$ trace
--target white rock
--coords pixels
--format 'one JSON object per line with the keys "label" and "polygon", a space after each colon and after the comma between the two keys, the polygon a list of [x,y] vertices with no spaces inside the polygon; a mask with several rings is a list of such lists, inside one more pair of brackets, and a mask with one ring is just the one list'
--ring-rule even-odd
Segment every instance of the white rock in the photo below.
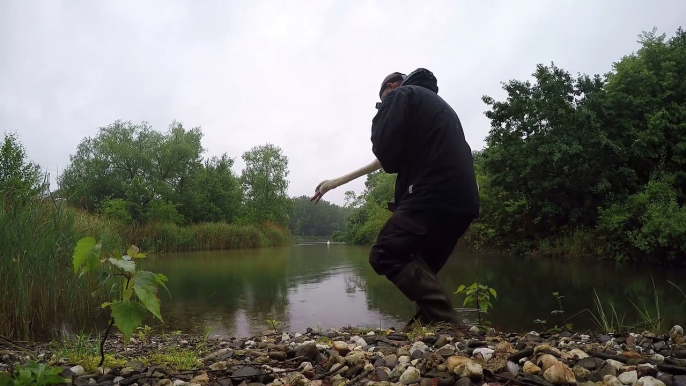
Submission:
{"label": "white rock", "polygon": [[118,376],[114,378],[113,381],[114,384],[120,384],[118,383],[124,379],[125,378],[121,376]]}
{"label": "white rock", "polygon": [[475,349],[474,348],[473,354],[474,358],[477,358],[477,355],[481,355],[481,356],[484,360],[486,362],[492,358],[494,351],[495,350],[488,348],[484,347],[480,347]]}
{"label": "white rock", "polygon": [[620,383],[616,376],[611,375],[607,374],[609,375],[605,375],[601,384],[603,386],[623,386],[621,382]]}
{"label": "white rock", "polygon": [[527,334],[534,336],[539,336],[541,335],[537,332],[535,331],[531,331]]}
{"label": "white rock", "polygon": [[374,369],[374,368],[373,364],[369,363],[366,363],[364,367],[364,371],[373,371]]}
{"label": "white rock", "polygon": [[294,336],[294,338],[298,338],[299,337],[303,335],[300,333],[295,333]]}
{"label": "white rock", "polygon": [[454,373],[460,377],[465,377],[469,378],[473,380],[478,380],[483,379],[483,368],[479,363],[468,362],[458,366],[454,369]]}
{"label": "white rock", "polygon": [[173,382],[173,385],[176,386],[180,386],[186,384],[186,382],[178,379]]}
{"label": "white rock", "polygon": [[418,380],[419,377],[420,379],[420,371],[414,367],[410,366],[403,373],[400,377],[399,380],[400,383],[410,384],[411,382],[409,381]]}
{"label": "white rock", "polygon": [[409,351],[411,354],[415,351],[418,350],[424,353],[428,350],[428,346],[424,343],[421,341],[416,341],[411,347]]}
{"label": "white rock", "polygon": [[298,370],[302,371],[306,371],[314,369],[313,368],[312,364],[309,362],[302,362],[298,368]]}
{"label": "white rock", "polygon": [[656,353],[651,356],[651,360],[652,359],[659,362],[664,362],[665,358],[663,355],[659,354]]}
{"label": "white rock", "polygon": [[85,372],[84,368],[80,365],[76,365],[76,366],[70,368],[70,371],[77,376],[81,376],[81,375],[85,374]]}
{"label": "white rock", "polygon": [[569,355],[573,358],[578,359],[582,359],[587,358],[590,356],[588,354],[583,351],[579,349],[574,349],[569,351]]}
{"label": "white rock", "polygon": [[478,327],[476,326],[472,326],[469,331],[472,332],[478,332],[480,331]]}
{"label": "white rock", "polygon": [[636,370],[632,370],[634,371],[623,372],[625,373],[620,374],[617,378],[622,384],[627,385],[635,383],[638,379]]}
{"label": "white rock", "polygon": [[666,386],[663,382],[651,376],[643,376],[645,377],[641,377],[635,385],[635,386],[639,386],[640,383],[644,386]]}
{"label": "white rock", "polygon": [[368,336],[374,336],[376,335],[374,331],[371,331],[366,334]]}
{"label": "white rock", "polygon": [[329,346],[324,344],[316,344],[316,346],[321,352],[321,350],[325,350],[329,349]]}
{"label": "white rock", "polygon": [[368,344],[367,343],[363,338],[358,336],[355,336],[351,338],[358,346],[363,347],[361,348],[367,347]]}
{"label": "white rock", "polygon": [[618,361],[612,359],[608,359],[605,361],[617,370],[620,370],[624,365],[624,364]]}
{"label": "white rock", "polygon": [[246,347],[249,347],[255,345],[255,341],[251,340],[246,340],[248,341],[244,341],[246,342],[244,343]]}
{"label": "white rock", "polygon": [[288,334],[284,332],[282,335],[282,341],[286,342],[286,341],[290,340],[290,338]]}
{"label": "white rock", "polygon": [[411,361],[410,364],[411,366],[415,366],[415,368],[418,364],[420,360],[419,359],[415,359]]}
{"label": "white rock", "polygon": [[583,334],[579,335],[579,338],[583,341],[587,341],[591,338],[590,337],[589,335],[588,335]]}
{"label": "white rock", "polygon": [[411,360],[409,356],[403,355],[398,358],[398,362],[401,363],[405,363],[405,364],[410,362],[410,360]]}

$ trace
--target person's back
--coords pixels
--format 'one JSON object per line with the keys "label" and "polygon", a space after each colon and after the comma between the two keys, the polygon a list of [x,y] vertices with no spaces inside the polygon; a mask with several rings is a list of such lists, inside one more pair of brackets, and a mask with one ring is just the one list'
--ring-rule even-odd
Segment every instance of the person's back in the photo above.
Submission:
{"label": "person's back", "polygon": [[397,209],[408,209],[443,213],[474,218],[478,217],[479,209],[478,191],[474,171],[471,150],[465,139],[461,124],[455,112],[437,93],[438,89],[435,77],[428,70],[418,69],[407,77],[401,86],[388,93],[373,120],[372,133],[373,151],[387,173],[398,173],[396,182],[395,201]]}
{"label": "person's back", "polygon": [[446,322],[456,326],[463,325],[454,312],[450,298],[438,281],[436,274],[444,265],[457,243],[479,212],[479,199],[471,150],[465,140],[460,122],[454,110],[438,95],[436,79],[430,71],[418,68],[408,76],[397,73],[387,76],[381,86],[379,110],[372,122],[372,150],[386,173],[397,173],[395,197],[396,206],[391,217],[381,230],[370,252],[370,263],[377,274],[386,276],[406,297],[414,302],[417,313],[413,319],[429,323]]}

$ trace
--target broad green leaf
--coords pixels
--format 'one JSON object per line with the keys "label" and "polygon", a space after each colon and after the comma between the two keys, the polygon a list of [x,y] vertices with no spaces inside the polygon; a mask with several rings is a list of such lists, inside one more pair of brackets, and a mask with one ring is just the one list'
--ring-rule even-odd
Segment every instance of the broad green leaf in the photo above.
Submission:
{"label": "broad green leaf", "polygon": [[13,386],[14,384],[14,380],[11,378],[2,374],[0,374],[0,386]]}
{"label": "broad green leaf", "polygon": [[110,306],[113,304],[110,302],[104,302],[103,304],[102,302],[101,308],[107,308],[105,307]]}
{"label": "broad green leaf", "polygon": [[[96,242],[95,238],[89,236],[81,239],[76,244],[72,258],[73,260],[74,271],[75,275],[81,268],[82,273],[80,274],[86,273],[92,266],[92,257],[95,253],[96,246]],[[95,254],[95,259],[99,258]],[[96,251],[99,252],[99,247]],[[84,270],[84,265],[86,266]]]}
{"label": "broad green leaf", "polygon": [[122,290],[122,299],[125,300],[130,300],[133,294],[132,283],[132,281],[126,278],[123,279]]}
{"label": "broad green leaf", "polygon": [[112,253],[114,257],[114,258],[118,259],[122,259],[123,257],[120,250],[115,248]]}
{"label": "broad green leaf", "polygon": [[142,253],[138,253],[132,257],[137,258],[145,258],[146,256],[146,254]]}
{"label": "broad green leaf", "polygon": [[141,325],[145,317],[145,309],[137,302],[130,300],[116,301],[112,306],[112,316],[114,319],[114,324],[122,333],[127,341],[136,328]]}
{"label": "broad green leaf", "polygon": [[481,303],[480,306],[482,307],[480,307],[483,312],[486,312],[487,310],[487,304],[485,303]]}
{"label": "broad green leaf", "polygon": [[154,273],[146,271],[139,271],[133,278],[133,289],[143,306],[147,309],[161,321],[162,321],[162,317],[160,313],[160,301],[157,295],[158,291],[156,286],[157,282],[157,278]]}
{"label": "broad green leaf", "polygon": [[109,258],[108,261],[112,264],[117,267],[121,270],[128,273],[134,273],[135,271],[135,262],[132,261],[120,260],[113,258]]}
{"label": "broad green leaf", "polygon": [[164,287],[167,291],[170,297],[171,297],[171,295],[168,289],[165,284],[168,280],[166,276],[162,274],[156,274],[155,279],[158,284]]}
{"label": "broad green leaf", "polygon": [[466,285],[460,285],[456,291],[455,294],[463,292],[466,287],[464,286]]}
{"label": "broad green leaf", "polygon": [[465,298],[463,304],[463,306],[465,306],[472,300],[469,298]]}
{"label": "broad green leaf", "polygon": [[495,290],[493,288],[489,288],[490,293],[494,296],[493,297],[497,299],[497,294]]}

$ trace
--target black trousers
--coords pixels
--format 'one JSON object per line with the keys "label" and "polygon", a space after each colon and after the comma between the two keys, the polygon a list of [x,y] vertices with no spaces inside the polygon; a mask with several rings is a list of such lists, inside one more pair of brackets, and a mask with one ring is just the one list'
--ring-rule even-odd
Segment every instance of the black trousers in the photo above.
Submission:
{"label": "black trousers", "polygon": [[369,262],[377,274],[383,275],[392,280],[405,264],[419,256],[431,270],[436,274],[442,269],[455,247],[459,239],[466,231],[473,221],[472,217],[463,217],[435,212],[414,211],[401,209],[394,211],[391,217],[382,228],[370,253]]}

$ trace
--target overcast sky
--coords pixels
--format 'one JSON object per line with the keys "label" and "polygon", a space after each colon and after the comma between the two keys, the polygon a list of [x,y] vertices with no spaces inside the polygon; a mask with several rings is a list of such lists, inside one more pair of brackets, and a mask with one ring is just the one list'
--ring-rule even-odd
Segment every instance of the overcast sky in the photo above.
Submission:
{"label": "overcast sky", "polygon": [[[438,80],[439,94],[453,106],[461,120],[471,149],[482,149],[489,126],[481,96],[505,97],[500,83],[511,79],[528,79],[538,63],[554,63],[572,73],[606,73],[614,62],[637,49],[637,34],[654,27],[672,37],[686,13],[686,1],[603,0],[599,1],[384,1],[66,1],[0,0],[0,131],[17,132],[30,157],[53,175],[67,165],[80,140],[116,120],[146,121],[163,132],[174,119],[188,128],[202,127],[206,157],[225,153],[236,159],[236,173],[242,169],[241,154],[256,145],[272,143],[282,148],[289,161],[290,195],[310,195],[321,180],[339,176],[371,162],[370,126],[381,80],[392,71],[408,73],[420,66],[433,71]],[[364,177],[328,193],[324,198],[342,205],[345,190],[361,191],[364,187]]]}

